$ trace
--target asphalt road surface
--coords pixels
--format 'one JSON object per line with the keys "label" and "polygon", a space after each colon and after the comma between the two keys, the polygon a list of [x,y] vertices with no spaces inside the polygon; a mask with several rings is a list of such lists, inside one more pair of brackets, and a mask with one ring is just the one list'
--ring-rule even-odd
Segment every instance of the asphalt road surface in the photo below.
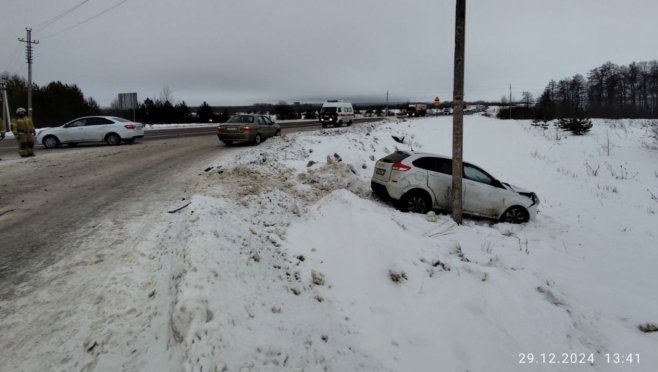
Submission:
{"label": "asphalt road surface", "polygon": [[[38,149],[37,157],[0,161],[0,301],[13,299],[28,294],[39,285],[38,273],[59,261],[65,260],[83,241],[105,246],[112,244],[99,239],[109,218],[113,224],[127,224],[120,228],[130,232],[130,220],[135,226],[146,216],[162,212],[163,205],[191,196],[206,167],[213,165],[219,157],[243,150],[243,146],[227,147],[220,143],[211,129],[179,130],[151,131],[149,140],[118,146],[93,145],[53,150]],[[318,129],[317,125],[283,129],[284,133]],[[4,309],[0,308],[0,317]]]}
{"label": "asphalt road surface", "polygon": [[[207,127],[195,127],[166,129],[146,130],[144,138],[136,141],[142,142],[167,139],[217,135],[216,126],[209,126]],[[7,139],[0,141],[0,159],[7,160],[18,159],[17,144],[14,139],[5,138]],[[284,128],[291,129],[300,129],[305,128],[318,129],[322,127],[317,121],[295,121],[291,122],[285,121],[278,122]],[[71,151],[66,145],[56,149],[47,150],[41,145],[37,144],[35,147],[37,153],[65,151]],[[95,143],[91,144],[81,144],[76,148],[83,148],[105,146],[105,143]],[[371,122],[381,120],[381,118],[356,119],[356,123]]]}

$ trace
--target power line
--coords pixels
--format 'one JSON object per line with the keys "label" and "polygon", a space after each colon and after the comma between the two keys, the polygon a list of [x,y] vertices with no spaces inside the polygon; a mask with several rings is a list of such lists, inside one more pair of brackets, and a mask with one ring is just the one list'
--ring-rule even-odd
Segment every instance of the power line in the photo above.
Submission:
{"label": "power line", "polygon": [[38,32],[53,24],[59,20],[77,9],[89,1],[90,0],[84,0],[84,1],[60,14],[34,27],[37,28],[34,32]]}
{"label": "power line", "polygon": [[16,60],[16,57],[21,46],[21,45],[20,41],[17,45],[16,49],[15,49],[12,57],[9,62],[6,69],[4,69],[8,72],[12,70]]}
{"label": "power line", "polygon": [[125,3],[130,0],[124,0],[119,3],[93,16],[81,22],[70,27],[50,35],[42,38],[42,40],[48,39],[55,36],[77,27],[90,21],[112,10]]}

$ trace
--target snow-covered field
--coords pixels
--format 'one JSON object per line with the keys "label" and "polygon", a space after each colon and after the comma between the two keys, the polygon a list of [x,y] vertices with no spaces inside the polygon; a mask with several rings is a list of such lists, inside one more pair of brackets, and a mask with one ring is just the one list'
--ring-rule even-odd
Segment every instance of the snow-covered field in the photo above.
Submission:
{"label": "snow-covered field", "polygon": [[[658,296],[651,295],[656,284],[658,203],[647,189],[658,195],[658,154],[642,146],[646,130],[639,122],[598,122],[590,136],[554,138],[555,132],[531,128],[527,122],[504,122],[477,116],[465,119],[465,158],[480,165],[502,179],[536,191],[543,200],[538,220],[522,226],[471,221],[459,228],[447,216],[431,217],[403,214],[368,197],[369,181],[375,160],[400,146],[389,135],[406,135],[416,150],[447,154],[451,153],[451,117],[296,134],[241,153],[208,176],[210,187],[193,201],[195,211],[187,245],[187,273],[180,278],[173,321],[180,331],[189,369],[225,365],[231,371],[245,366],[256,370],[296,370],[317,368],[332,370],[460,371],[581,370],[583,365],[549,365],[553,353],[561,363],[565,353],[575,353],[596,371],[620,371],[605,354],[639,354],[640,364],[626,365],[623,370],[655,371],[658,364],[658,333],[642,333],[637,327],[658,321]],[[537,362],[544,353],[547,361],[530,367],[521,363],[530,352]],[[606,127],[611,144],[610,156],[604,146]],[[210,311],[214,314],[211,321],[200,315]],[[599,172],[588,174],[588,165]]]}
{"label": "snow-covered field", "polygon": [[[496,224],[485,221],[469,221],[457,227],[448,216],[404,214],[370,197],[369,182],[375,160],[399,148],[451,155],[451,117],[363,124],[347,128],[298,133],[266,141],[260,147],[240,149],[233,158],[217,162],[185,210],[155,220],[147,241],[137,246],[148,265],[132,264],[129,271],[136,278],[150,277],[151,285],[122,279],[111,290],[121,308],[135,311],[113,313],[107,320],[105,338],[87,339],[84,348],[97,341],[93,365],[139,370],[240,371],[655,371],[658,365],[658,332],[644,333],[638,328],[658,323],[658,297],[654,293],[658,276],[658,213],[658,151],[649,148],[643,121],[597,121],[590,135],[579,137],[531,127],[528,122],[500,121],[479,116],[466,116],[464,157],[503,180],[537,192],[542,202],[537,220],[523,225]],[[38,344],[34,347],[43,355],[75,343]],[[615,353],[632,354],[633,363],[615,364]],[[138,288],[156,288],[150,305]],[[400,145],[390,135],[404,136],[410,144]],[[536,363],[528,365],[530,353]],[[27,366],[14,360],[12,366]]]}

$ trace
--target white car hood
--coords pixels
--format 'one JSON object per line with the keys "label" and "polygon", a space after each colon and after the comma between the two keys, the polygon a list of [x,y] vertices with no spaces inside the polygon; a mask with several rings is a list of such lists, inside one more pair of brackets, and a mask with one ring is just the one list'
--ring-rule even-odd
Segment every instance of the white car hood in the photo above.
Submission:
{"label": "white car hood", "polygon": [[527,190],[517,186],[508,184],[509,183],[503,183],[503,185],[509,189],[518,193],[531,193],[531,191]]}

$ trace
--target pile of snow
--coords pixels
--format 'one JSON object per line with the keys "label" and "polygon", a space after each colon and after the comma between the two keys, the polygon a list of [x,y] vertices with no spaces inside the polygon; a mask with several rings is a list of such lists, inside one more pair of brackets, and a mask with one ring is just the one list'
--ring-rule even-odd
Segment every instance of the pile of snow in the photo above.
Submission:
{"label": "pile of snow", "polygon": [[[175,341],[182,347],[185,370],[239,370],[262,371],[295,370],[448,370],[452,371],[527,370],[519,354],[555,354],[561,362],[564,353],[594,355],[593,371],[613,371],[619,369],[605,359],[608,353],[640,354],[640,361],[632,370],[651,372],[658,363],[656,333],[642,333],[639,326],[658,323],[658,297],[652,295],[658,275],[653,265],[658,259],[656,235],[658,200],[653,200],[647,188],[658,194],[657,154],[641,144],[647,131],[639,122],[598,122],[591,135],[551,139],[551,132],[530,127],[528,122],[503,122],[476,116],[466,118],[464,157],[502,179],[536,191],[542,200],[538,220],[521,226],[470,221],[458,227],[447,216],[403,214],[370,198],[369,183],[375,160],[399,148],[450,154],[452,118],[430,118],[410,122],[394,120],[339,129],[292,134],[243,151],[206,175],[208,187],[192,200],[191,211],[178,217],[187,237],[180,251],[182,269],[176,277],[171,325]],[[606,129],[613,147],[609,156],[601,151]],[[541,363],[531,369],[553,371],[555,366]],[[390,135],[405,137],[405,145],[395,142]],[[601,168],[594,176],[588,168]]]}

